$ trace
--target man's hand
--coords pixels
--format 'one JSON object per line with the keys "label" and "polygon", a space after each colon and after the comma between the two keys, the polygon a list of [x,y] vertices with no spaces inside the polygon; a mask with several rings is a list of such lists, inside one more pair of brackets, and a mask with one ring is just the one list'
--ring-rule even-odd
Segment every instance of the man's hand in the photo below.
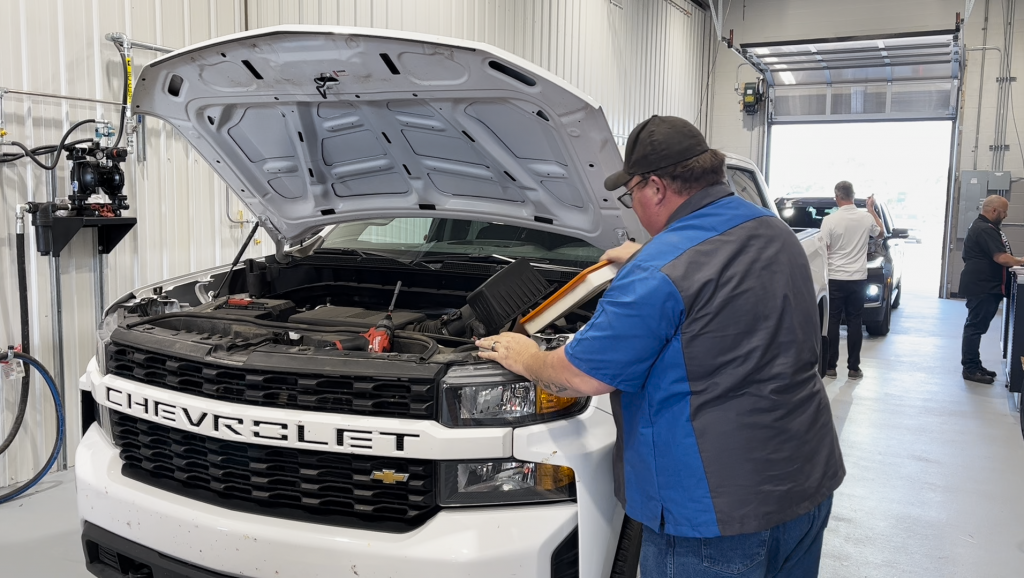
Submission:
{"label": "man's hand", "polygon": [[519,375],[527,376],[527,364],[530,357],[540,353],[540,348],[531,338],[517,333],[504,332],[498,336],[485,337],[475,342],[477,346],[486,351],[479,352],[479,358],[496,361],[507,369]]}
{"label": "man's hand", "polygon": [[612,392],[614,388],[584,373],[572,365],[567,359],[563,347],[553,351],[543,352],[533,340],[520,334],[506,332],[496,336],[486,337],[475,342],[483,350],[479,354],[479,358],[496,361],[507,369],[530,380],[549,393],[563,397],[579,397],[600,395]]}
{"label": "man's hand", "polygon": [[621,264],[629,260],[643,245],[631,241],[627,241],[618,247],[609,250],[604,253],[600,260]]}
{"label": "man's hand", "polygon": [[875,210],[875,200],[873,195],[867,199],[866,203],[866,207],[869,212],[874,216]]}

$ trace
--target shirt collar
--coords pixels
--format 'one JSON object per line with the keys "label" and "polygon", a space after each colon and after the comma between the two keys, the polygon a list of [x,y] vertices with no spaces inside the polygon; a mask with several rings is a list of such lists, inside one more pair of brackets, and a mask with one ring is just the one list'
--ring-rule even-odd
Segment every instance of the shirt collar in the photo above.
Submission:
{"label": "shirt collar", "polygon": [[856,204],[849,204],[851,205],[846,205],[839,207],[839,210],[853,211],[857,211],[859,210]]}
{"label": "shirt collar", "polygon": [[1000,230],[1000,226],[999,225],[994,223],[986,217],[983,215],[979,214],[978,219],[992,226],[998,230]]}
{"label": "shirt collar", "polygon": [[666,224],[666,228],[674,222],[695,212],[717,201],[734,194],[728,185],[723,182],[705,188],[695,193],[680,205],[675,210],[670,216]]}

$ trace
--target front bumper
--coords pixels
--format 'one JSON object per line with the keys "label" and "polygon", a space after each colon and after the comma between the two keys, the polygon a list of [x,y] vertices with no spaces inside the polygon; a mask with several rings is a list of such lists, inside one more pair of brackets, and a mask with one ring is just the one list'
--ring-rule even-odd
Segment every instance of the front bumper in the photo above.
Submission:
{"label": "front bumper", "polygon": [[229,578],[228,574],[210,571],[164,555],[157,551],[140,545],[85,521],[83,525],[82,541],[86,560],[86,566],[90,573],[101,578],[121,578],[134,575],[155,578]]}
{"label": "front bumper", "polygon": [[252,578],[305,578],[351,576],[363,578],[414,576],[423,578],[478,575],[492,577],[550,576],[553,553],[578,525],[578,506],[574,502],[531,506],[445,509],[415,531],[404,534],[389,534],[289,521],[236,512],[179,497],[123,477],[117,450],[94,425],[83,439],[78,451],[77,480],[79,512],[83,522],[113,533],[168,562],[212,571],[208,576],[230,575]]}

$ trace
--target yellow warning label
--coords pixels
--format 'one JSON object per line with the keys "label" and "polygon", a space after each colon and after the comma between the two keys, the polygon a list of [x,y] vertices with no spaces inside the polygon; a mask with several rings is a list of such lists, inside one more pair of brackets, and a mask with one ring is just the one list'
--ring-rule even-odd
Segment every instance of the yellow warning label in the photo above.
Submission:
{"label": "yellow warning label", "polygon": [[131,57],[127,57],[125,58],[127,73],[127,104],[130,104],[132,100],[133,89],[132,76]]}

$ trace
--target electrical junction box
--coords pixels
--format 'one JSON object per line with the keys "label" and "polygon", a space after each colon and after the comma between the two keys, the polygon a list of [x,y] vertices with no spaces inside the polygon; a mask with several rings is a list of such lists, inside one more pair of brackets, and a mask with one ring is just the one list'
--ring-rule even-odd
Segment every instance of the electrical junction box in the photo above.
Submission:
{"label": "electrical junction box", "polygon": [[957,239],[964,239],[971,225],[980,213],[981,206],[985,198],[992,195],[999,195],[1009,199],[1011,175],[1009,171],[965,171],[961,171],[959,203],[959,214],[957,232]]}
{"label": "electrical junction box", "polygon": [[1003,196],[1008,197],[1008,193],[1010,189],[1011,177],[1011,173],[1008,171],[1002,171],[998,172],[988,172],[988,189],[991,194],[1000,194]]}
{"label": "electrical junction box", "polygon": [[748,115],[756,115],[759,110],[759,106],[762,100],[763,95],[757,82],[747,83],[744,86],[742,103],[744,112]]}

